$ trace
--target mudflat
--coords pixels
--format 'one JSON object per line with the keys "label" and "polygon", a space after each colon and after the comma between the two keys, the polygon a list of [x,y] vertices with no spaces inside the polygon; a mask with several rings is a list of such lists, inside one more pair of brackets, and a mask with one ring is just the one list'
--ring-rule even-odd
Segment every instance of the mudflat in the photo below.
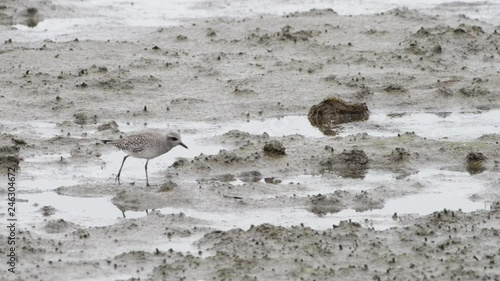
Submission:
{"label": "mudflat", "polygon": [[[329,9],[271,16],[193,20],[174,27],[114,27],[108,38],[28,41],[4,37],[0,43],[0,115],[2,167],[19,161],[17,197],[18,214],[16,274],[2,272],[0,280],[217,280],[500,280],[500,212],[499,169],[500,72],[499,63],[500,27],[463,16],[432,17],[415,10],[397,9],[374,15],[343,16]],[[127,159],[119,186],[114,180],[123,156],[98,140],[114,139],[142,129],[180,130],[189,152],[181,148],[150,162],[149,187],[145,186],[143,162]],[[329,97],[366,105],[370,112],[368,120],[345,124],[326,136],[307,122],[308,109]],[[36,24],[40,20],[76,12],[47,2],[35,7],[15,1],[0,9],[0,34],[16,23]],[[400,211],[414,203],[416,209],[436,209],[425,215]],[[56,200],[70,200],[69,206],[57,205]],[[0,241],[7,241],[7,234],[1,231]],[[0,219],[6,222],[7,214],[1,210]],[[107,32],[96,29],[102,38]]]}

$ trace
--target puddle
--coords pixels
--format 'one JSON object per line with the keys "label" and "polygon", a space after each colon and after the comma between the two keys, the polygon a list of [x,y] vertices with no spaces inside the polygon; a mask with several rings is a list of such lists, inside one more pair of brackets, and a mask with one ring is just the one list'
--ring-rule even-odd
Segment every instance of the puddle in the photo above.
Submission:
{"label": "puddle", "polygon": [[[316,229],[326,229],[343,220],[351,219],[363,224],[365,220],[370,221],[375,228],[382,229],[396,225],[391,217],[395,212],[399,215],[408,214],[426,215],[443,209],[454,210],[460,209],[465,212],[488,208],[484,203],[471,201],[469,197],[483,188],[483,184],[481,180],[464,172],[441,171],[434,169],[428,169],[407,177],[411,181],[403,180],[401,184],[408,184],[412,182],[420,182],[423,186],[419,193],[387,200],[384,208],[365,212],[356,212],[352,210],[344,210],[338,213],[317,216],[303,207],[292,206],[281,208],[269,208],[250,210],[241,210],[235,209],[218,211],[194,209],[189,207],[183,208],[164,208],[157,210],[165,214],[178,213],[182,212],[188,216],[209,221],[212,227],[223,230],[239,227],[245,229],[253,225],[268,223],[285,226],[297,225],[301,223]],[[122,212],[111,203],[111,196],[95,198],[82,198],[59,195],[53,192],[44,192],[33,194],[21,194],[18,199],[25,199],[29,201],[20,203],[19,214],[24,225],[36,224],[46,219],[38,210],[43,206],[53,206],[57,213],[49,218],[54,219],[63,219],[86,227],[110,225],[115,223],[122,219]],[[353,185],[342,183],[350,190],[366,189],[374,188],[388,181],[393,181],[394,174],[386,172],[376,172],[370,171],[364,181],[352,179]],[[308,182],[308,188],[304,192],[295,190],[293,192],[300,196],[321,193],[330,193],[338,188],[324,183],[320,186],[320,177],[305,176],[297,178]],[[126,211],[127,219],[146,216],[146,212],[138,212]],[[39,204],[36,208],[34,203]]]}
{"label": "puddle", "polygon": [[[441,139],[446,138],[456,140],[468,140],[480,137],[485,134],[499,133],[500,127],[498,120],[500,120],[500,110],[492,110],[492,111],[477,113],[451,113],[448,115],[444,115],[437,113],[411,113],[396,117],[390,117],[385,113],[372,113],[367,121],[343,124],[337,135],[343,137],[360,133],[367,133],[372,136],[385,137],[390,137],[407,132],[415,132],[418,136],[436,139]],[[225,132],[236,129],[253,134],[261,134],[265,132],[274,137],[298,134],[313,138],[326,137],[321,131],[310,124],[306,116],[288,116],[281,118],[274,118],[260,121],[256,120],[240,123],[228,123],[225,127]]]}
{"label": "puddle", "polygon": [[[28,194],[19,194],[17,199],[25,199],[29,202],[19,202],[19,208],[18,215],[20,223],[24,225],[34,225],[48,218],[53,219],[62,219],[85,227],[89,227],[110,225],[116,222],[123,217],[122,212],[111,203],[111,196],[105,197],[87,198],[75,197],[59,195],[54,192],[49,191],[40,193]],[[44,206],[51,206],[56,209],[56,213],[49,217],[45,217],[38,210]],[[141,216],[138,214],[130,214],[130,218],[139,217]],[[35,202],[38,206],[34,206]]]}
{"label": "puddle", "polygon": [[389,117],[387,114],[377,113],[371,115],[368,121],[364,122],[357,122],[344,125],[344,129],[340,135],[343,136],[365,132],[373,136],[393,136],[399,133],[414,132],[420,136],[435,139],[447,138],[457,140],[464,140],[477,138],[485,134],[499,133],[500,110],[492,110],[492,111],[477,113],[451,113],[448,115],[444,115],[433,113],[412,113],[403,115],[399,117]]}
{"label": "puddle", "polygon": [[[285,226],[296,225],[302,223],[316,229],[326,229],[343,220],[351,219],[365,224],[366,219],[373,227],[381,229],[397,225],[391,218],[394,213],[423,215],[444,209],[470,211],[486,208],[483,203],[470,201],[469,197],[482,189],[483,184],[480,179],[465,172],[456,172],[427,169],[398,180],[398,174],[390,171],[379,171],[369,170],[363,179],[343,178],[335,175],[323,176],[307,175],[282,179],[281,185],[300,182],[304,189],[290,189],[289,195],[296,194],[302,196],[331,193],[339,189],[354,191],[369,190],[383,185],[392,186],[396,183],[407,184],[418,182],[424,187],[415,194],[387,200],[384,208],[365,212],[347,210],[319,217],[302,207],[269,208],[252,210],[222,210],[218,211],[187,208],[165,208],[158,210],[164,214],[184,212],[187,216],[208,220],[218,229],[247,228],[254,224],[270,223]],[[294,134],[300,134],[315,138],[325,137],[319,130],[311,126],[306,116],[287,116],[289,117],[220,124],[212,124],[204,122],[178,123],[148,123],[147,128],[174,129],[183,128],[183,141],[189,148],[176,147],[168,153],[150,161],[148,172],[152,183],[164,180],[165,170],[179,157],[192,158],[202,153],[206,155],[218,153],[222,147],[205,143],[205,138],[222,134],[234,129],[257,134],[267,133],[276,137]],[[421,136],[440,138],[447,136],[453,139],[472,139],[488,133],[498,133],[497,120],[500,120],[500,110],[477,114],[467,113],[452,113],[448,115],[440,115],[429,113],[415,113],[391,118],[384,113],[375,113],[365,122],[347,124],[340,135],[346,135],[367,131],[370,135],[391,136],[407,131],[412,131]],[[114,147],[103,148],[102,161],[83,163],[69,161],[62,166],[59,162],[60,157],[70,158],[68,152],[63,152],[59,155],[45,155],[25,158],[22,175],[19,179],[20,190],[29,191],[37,190],[46,191],[62,186],[69,186],[84,182],[113,182],[125,154]],[[27,203],[20,202],[20,216],[26,225],[39,223],[45,219],[37,209],[46,205],[53,206],[57,211],[51,219],[61,218],[85,226],[98,226],[114,224],[122,218],[122,212],[111,203],[111,197],[91,198],[78,198],[59,195],[49,191],[41,193],[21,194],[19,199],[28,199]],[[17,133],[28,133],[47,138],[61,133],[56,124],[40,122],[27,124],[1,124]],[[144,169],[145,160],[129,157],[123,169],[122,182],[145,182]],[[144,130],[143,124],[120,124],[120,130],[127,132]],[[126,212],[128,218],[146,216],[145,212]],[[241,179],[232,183],[241,186]],[[91,137],[95,131],[92,126]],[[35,208],[32,203],[39,203]]]}

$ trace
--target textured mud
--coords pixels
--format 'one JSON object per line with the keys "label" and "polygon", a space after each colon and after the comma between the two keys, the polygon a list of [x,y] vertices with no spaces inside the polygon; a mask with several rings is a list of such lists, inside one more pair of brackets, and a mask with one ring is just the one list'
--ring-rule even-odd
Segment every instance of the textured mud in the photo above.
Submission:
{"label": "textured mud", "polygon": [[[500,280],[499,261],[500,194],[499,189],[500,136],[495,132],[465,142],[449,138],[426,138],[409,131],[382,138],[366,134],[314,138],[298,134],[275,136],[228,129],[232,123],[295,115],[307,116],[311,107],[329,97],[366,105],[368,109],[395,117],[415,112],[431,112],[444,118],[451,112],[471,112],[479,114],[500,108],[499,91],[500,28],[464,16],[448,17],[428,16],[413,10],[397,9],[370,16],[339,16],[332,10],[315,10],[279,16],[265,16],[246,18],[217,18],[184,23],[180,26],[122,31],[120,39],[88,40],[19,42],[14,38],[2,38],[1,31],[27,19],[21,10],[31,8],[9,2],[5,8],[0,7],[0,80],[1,94],[0,129],[7,134],[0,135],[0,167],[19,163],[19,178],[42,176],[50,170],[56,171],[46,186],[19,185],[18,197],[54,191],[57,196],[77,198],[106,198],[124,214],[106,226],[86,226],[59,218],[65,213],[51,206],[38,206],[36,200],[24,203],[35,206],[42,218],[19,227],[19,280],[98,280],[415,280]],[[329,223],[330,215],[349,209],[361,212],[383,208],[388,200],[419,193],[435,184],[412,176],[430,168],[440,171],[465,173],[486,183],[483,189],[470,198],[491,207],[469,213],[447,209],[425,216],[393,214],[394,228],[380,231],[370,228],[372,221]],[[150,167],[150,187],[145,187],[142,162],[140,176],[122,174],[122,185],[114,184],[114,173],[100,178],[92,172],[119,165],[122,154],[111,160],[103,160],[113,151],[98,140],[118,138],[135,129],[154,127],[181,129],[184,136],[201,136],[189,147],[201,147],[199,156],[174,158],[168,166]],[[273,210],[291,211],[299,209],[320,217],[329,226],[313,230],[304,219],[293,226],[264,223]],[[263,216],[260,224],[240,229],[238,224],[217,227],[217,215],[233,213],[243,221],[257,213]],[[36,7],[38,20],[78,11],[46,5]],[[362,184],[370,172],[389,173],[395,176],[381,184]],[[321,178],[322,192],[300,176]],[[208,146],[221,148],[215,153],[202,152]],[[215,133],[195,124],[218,127]],[[189,215],[168,210],[193,211]],[[361,188],[350,188],[357,183]]]}

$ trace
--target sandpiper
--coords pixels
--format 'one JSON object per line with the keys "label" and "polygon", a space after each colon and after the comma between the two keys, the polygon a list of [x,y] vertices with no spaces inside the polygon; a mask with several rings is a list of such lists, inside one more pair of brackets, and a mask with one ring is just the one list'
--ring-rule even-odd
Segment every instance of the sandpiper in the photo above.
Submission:
{"label": "sandpiper", "polygon": [[179,134],[175,132],[170,132],[165,135],[157,132],[144,132],[132,135],[116,140],[102,140],[103,143],[107,144],[111,144],[128,154],[123,159],[121,166],[115,179],[120,185],[120,176],[125,160],[130,156],[143,159],[147,159],[145,166],[146,178],[146,186],[149,186],[147,167],[149,160],[164,154],[166,153],[176,146],[181,145],[187,149],[188,147],[184,144],[182,142]]}

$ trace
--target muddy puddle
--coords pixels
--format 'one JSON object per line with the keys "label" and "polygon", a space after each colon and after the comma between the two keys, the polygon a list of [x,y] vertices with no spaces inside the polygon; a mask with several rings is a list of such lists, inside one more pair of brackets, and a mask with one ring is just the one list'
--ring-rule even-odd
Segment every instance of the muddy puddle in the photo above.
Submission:
{"label": "muddy puddle", "polygon": [[[337,136],[343,137],[360,133],[366,133],[371,136],[390,137],[408,132],[413,132],[419,136],[436,139],[442,139],[465,140],[477,138],[483,135],[497,133],[500,127],[498,120],[500,120],[500,110],[490,110],[492,111],[468,112],[426,112],[400,113],[372,112],[368,121],[348,123],[339,127]],[[319,129],[311,125],[306,116],[285,116],[276,118],[248,120],[243,122],[230,122],[223,124],[218,124],[203,122],[194,122],[186,124],[179,123],[167,124],[156,122],[148,123],[148,128],[171,129],[178,130],[191,131],[207,137],[220,135],[231,130],[237,130],[258,135],[266,133],[271,137],[277,137],[298,134],[308,137],[317,138],[326,137]],[[146,128],[138,124],[121,125],[120,130],[129,131]]]}
{"label": "muddy puddle", "polygon": [[419,136],[435,139],[451,139],[460,141],[477,138],[483,135],[488,134],[498,133],[499,130],[500,110],[493,110],[484,112],[444,112],[434,113],[420,112],[399,114],[397,113],[388,114],[376,113],[372,114],[367,122],[362,122],[346,125],[341,134],[352,134],[364,132],[370,134],[368,135],[385,137],[408,132],[413,132]]}
{"label": "muddy puddle", "polygon": [[[377,228],[386,228],[395,224],[392,218],[393,213],[425,215],[443,209],[470,211],[486,208],[483,202],[473,202],[468,198],[483,188],[483,181],[465,172],[455,172],[436,169],[425,169],[409,175],[402,175],[398,172],[370,169],[363,179],[345,178],[333,175],[303,175],[283,179],[279,185],[300,185],[306,187],[280,193],[285,196],[310,196],[329,193],[333,190],[344,190],[356,192],[369,191],[381,186],[397,183],[403,185],[418,183],[420,187],[400,197],[388,199],[382,209],[359,212],[349,209],[333,214],[318,216],[303,207],[268,208],[241,212],[204,210],[196,207],[174,208],[163,208],[156,211],[166,214],[181,212],[191,217],[207,220],[213,228],[228,229],[236,227],[247,228],[253,224],[269,223],[288,226],[304,223],[314,228],[324,229],[342,220],[353,219],[360,222],[369,221]],[[58,210],[54,218],[60,218],[84,226],[110,225],[122,219],[122,212],[111,203],[111,197],[81,198],[59,195],[50,190],[60,187],[86,183],[113,183],[124,153],[111,147],[102,149],[102,155],[98,161],[91,161],[83,164],[77,161],[71,161],[71,156],[67,153],[43,155],[25,155],[23,164],[23,177],[19,179],[19,187],[27,201],[22,203],[20,211],[28,224],[45,219],[39,211],[40,206],[51,206]],[[281,118],[228,123],[223,125],[200,122],[183,124],[148,123],[146,128],[173,129],[182,128],[189,133],[183,134],[183,141],[189,146],[188,150],[178,146],[167,154],[152,160],[149,165],[150,181],[158,183],[165,181],[164,173],[178,157],[191,159],[201,154],[212,155],[227,147],[207,141],[211,137],[220,135],[233,129],[259,135],[265,133],[272,137],[300,134],[312,138],[325,137],[319,130],[311,126],[305,116],[290,116]],[[500,110],[480,113],[452,113],[446,114],[424,113],[397,114],[373,113],[367,122],[347,124],[340,134],[344,136],[364,132],[377,136],[391,136],[408,131],[430,138],[470,139],[498,131],[496,120],[500,119]],[[66,134],[56,124],[44,123],[20,124],[13,133],[31,133],[43,138],[49,138],[59,134]],[[144,159],[129,158],[122,172],[122,181],[126,184],[144,184]],[[119,127],[125,133],[144,129],[144,124],[124,124]],[[145,216],[145,212],[128,212],[127,219]],[[237,178],[230,183],[236,186],[246,185]],[[93,135],[92,129],[82,128],[89,138]],[[264,199],[275,195],[264,194],[253,198]],[[3,126],[15,126],[15,124],[6,124]]]}
{"label": "muddy puddle", "polygon": [[[493,134],[499,132],[500,109],[482,112],[444,112],[430,113],[426,112],[400,113],[372,112],[368,121],[344,124],[338,128],[338,136],[343,137],[363,133],[373,136],[382,137],[391,137],[408,132],[413,132],[419,136],[436,139],[470,140],[486,134]],[[312,126],[306,116],[285,116],[285,117],[260,120],[252,120],[242,123],[229,123],[223,126],[198,125],[198,127],[207,129],[214,135],[223,133],[230,130],[238,130],[254,134],[261,134],[266,133],[272,137],[276,137],[297,134],[314,138],[326,137],[320,130]]]}
{"label": "muddy puddle", "polygon": [[[325,229],[344,220],[351,220],[380,229],[384,229],[397,225],[393,218],[393,214],[404,215],[425,215],[442,209],[457,210],[468,212],[488,208],[484,202],[474,202],[469,199],[472,195],[483,190],[484,181],[465,172],[454,172],[435,169],[429,169],[420,171],[402,180],[396,180],[397,174],[386,171],[369,171],[364,179],[344,179],[340,177],[327,177],[306,175],[284,180],[281,185],[298,184],[308,187],[300,191],[295,189],[288,194],[290,197],[323,194],[336,190],[361,191],[369,191],[390,182],[396,181],[401,185],[409,185],[415,183],[419,183],[418,187],[399,197],[388,199],[383,208],[360,212],[350,209],[343,210],[337,213],[317,215],[302,206],[296,206],[292,203],[288,206],[278,208],[272,207],[247,210],[229,209],[225,210],[222,206],[216,211],[212,208],[206,209],[195,206],[188,206],[180,208],[172,208],[168,207],[154,210],[164,214],[173,214],[182,213],[188,216],[205,221],[211,228],[227,230],[233,228],[241,228],[246,229],[252,225],[267,223],[284,226],[303,224],[316,229]],[[46,191],[41,193],[23,194],[20,199],[28,200],[19,205],[24,225],[35,225],[46,218],[39,209],[44,206],[50,206],[55,208],[55,214],[49,219],[63,219],[86,227],[110,225],[123,220],[122,213],[117,207],[112,204],[110,196],[91,198],[83,198],[59,195],[51,191]],[[138,212],[126,211],[126,219],[140,218],[147,215],[145,211]],[[263,199],[276,196],[262,195],[255,198]]]}
{"label": "muddy puddle", "polygon": [[[70,280],[209,280],[313,280],[389,280],[403,276],[442,276],[446,279],[490,279],[500,272],[494,267],[498,219],[499,123],[498,77],[494,76],[498,60],[498,3],[471,1],[333,1],[176,1],[54,0],[41,2],[20,0],[0,5],[0,56],[4,62],[1,99],[6,105],[1,112],[3,164],[20,161],[16,177],[16,208],[19,268],[18,280],[57,280],[63,274]],[[122,169],[121,186],[114,182],[125,153],[99,140],[117,138],[147,129],[179,131],[188,149],[177,147],[148,163],[150,187],[146,187],[145,160],[129,157]],[[329,96],[368,104],[371,113],[367,121],[343,124],[334,135],[326,135],[308,122],[307,109]],[[0,205],[7,206],[7,193],[0,191]],[[5,208],[0,210],[0,220],[10,216]]]}
{"label": "muddy puddle", "polygon": [[[368,135],[380,137],[390,137],[408,132],[414,132],[416,135],[433,139],[451,139],[460,141],[477,138],[483,135],[497,133],[499,130],[500,110],[494,110],[483,112],[474,112],[454,113],[450,112],[434,113],[421,112],[409,113],[391,113],[373,112],[367,121],[344,124],[338,128],[338,136],[342,137],[362,133],[367,133]],[[306,116],[289,116],[281,118],[275,118],[267,120],[253,120],[243,124],[234,124],[230,127],[254,134],[259,134],[266,133],[272,136],[282,136],[296,134],[300,134],[309,137],[319,138],[324,136],[321,131],[310,124]]]}

